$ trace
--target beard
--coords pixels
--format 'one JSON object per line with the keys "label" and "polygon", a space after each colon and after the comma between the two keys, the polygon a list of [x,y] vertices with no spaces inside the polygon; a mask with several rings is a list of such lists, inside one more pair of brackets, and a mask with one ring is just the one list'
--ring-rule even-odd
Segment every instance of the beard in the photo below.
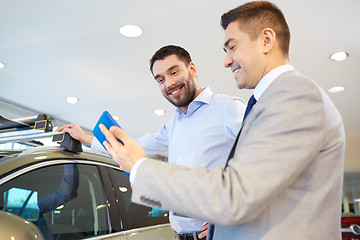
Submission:
{"label": "beard", "polygon": [[171,99],[167,94],[163,94],[166,99],[175,106],[178,107],[184,107],[189,105],[194,99],[196,92],[196,86],[192,83],[194,83],[195,79],[191,77],[190,73],[189,73],[187,78],[183,84],[175,86],[175,88],[181,86],[182,90],[184,91],[181,97],[183,97],[181,99],[177,100]]}

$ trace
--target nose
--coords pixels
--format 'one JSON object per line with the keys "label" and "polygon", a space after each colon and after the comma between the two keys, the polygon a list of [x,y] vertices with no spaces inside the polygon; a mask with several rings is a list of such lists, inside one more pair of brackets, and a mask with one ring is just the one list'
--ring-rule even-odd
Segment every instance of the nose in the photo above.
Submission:
{"label": "nose", "polygon": [[232,65],[234,61],[232,57],[230,56],[228,55],[230,54],[226,54],[224,62],[224,67],[227,68],[231,67],[231,65]]}
{"label": "nose", "polygon": [[168,87],[174,85],[175,85],[175,79],[171,77],[166,77],[165,82],[166,83],[166,87]]}

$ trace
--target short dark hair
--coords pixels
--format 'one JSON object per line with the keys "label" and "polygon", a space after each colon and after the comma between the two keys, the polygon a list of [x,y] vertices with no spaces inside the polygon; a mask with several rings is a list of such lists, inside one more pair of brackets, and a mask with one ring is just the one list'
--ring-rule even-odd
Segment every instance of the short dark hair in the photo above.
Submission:
{"label": "short dark hair", "polygon": [[153,66],[156,61],[161,60],[171,55],[176,55],[180,60],[184,62],[187,67],[192,61],[189,53],[183,48],[179,46],[172,45],[168,45],[166,46],[165,46],[156,51],[150,60],[150,69],[153,74]]}
{"label": "short dark hair", "polygon": [[221,17],[221,25],[225,31],[229,24],[235,21],[242,23],[241,30],[249,34],[250,39],[254,40],[258,37],[262,30],[266,28],[270,28],[274,30],[277,38],[279,42],[279,46],[282,52],[287,57],[289,52],[290,38],[290,31],[284,16],[281,10],[274,4],[267,1],[255,1],[246,3],[225,13]]}

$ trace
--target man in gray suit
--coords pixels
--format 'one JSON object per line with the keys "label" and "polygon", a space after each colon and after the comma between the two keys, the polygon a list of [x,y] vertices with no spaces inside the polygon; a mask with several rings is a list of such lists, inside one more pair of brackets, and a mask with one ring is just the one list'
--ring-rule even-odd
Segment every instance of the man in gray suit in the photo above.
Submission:
{"label": "man in gray suit", "polygon": [[[244,4],[224,14],[220,20],[225,32],[224,49],[226,53],[225,66],[233,71],[239,88],[254,88],[254,94],[249,103],[255,104],[245,120],[232,150],[225,168],[219,167],[210,171],[203,168],[191,169],[146,158],[142,149],[120,129],[113,127],[108,131],[104,126],[100,126],[107,137],[105,145],[115,161],[125,170],[131,172],[131,180],[133,187],[132,201],[139,203],[171,210],[182,215],[204,220],[215,224],[213,239],[269,239],[273,240],[290,239],[341,239],[340,224],[343,169],[345,144],[344,127],[339,113],[325,92],[314,82],[296,72],[288,62],[290,32],[281,10],[269,2],[259,1]],[[121,139],[126,145],[121,145],[116,141],[115,136]]]}

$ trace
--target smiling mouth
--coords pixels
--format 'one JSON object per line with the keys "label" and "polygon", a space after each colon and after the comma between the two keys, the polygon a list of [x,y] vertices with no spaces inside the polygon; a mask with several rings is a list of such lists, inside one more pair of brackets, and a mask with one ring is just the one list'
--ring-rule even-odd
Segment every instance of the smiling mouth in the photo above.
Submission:
{"label": "smiling mouth", "polygon": [[183,87],[180,87],[174,90],[169,91],[168,94],[170,95],[174,95],[178,93],[181,89]]}
{"label": "smiling mouth", "polygon": [[242,68],[240,67],[239,67],[235,69],[234,68],[233,73],[236,74],[236,72],[240,70]]}

